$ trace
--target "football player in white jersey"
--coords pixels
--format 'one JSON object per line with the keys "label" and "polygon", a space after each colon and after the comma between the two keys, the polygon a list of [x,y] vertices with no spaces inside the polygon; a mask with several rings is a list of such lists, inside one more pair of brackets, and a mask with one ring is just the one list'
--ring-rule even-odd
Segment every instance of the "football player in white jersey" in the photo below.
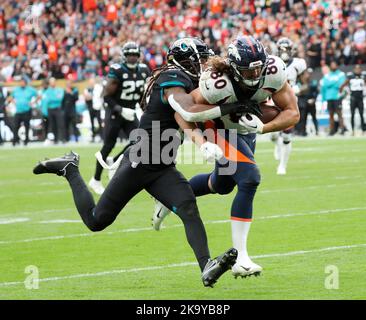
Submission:
{"label": "football player in white jersey", "polygon": [[[238,260],[232,268],[234,277],[256,275],[261,273],[262,267],[253,262],[250,258],[247,251],[247,239],[252,220],[253,200],[260,181],[260,174],[254,158],[256,134],[283,130],[296,124],[299,120],[299,113],[296,96],[287,81],[285,63],[278,57],[267,54],[262,44],[251,36],[245,36],[237,38],[228,48],[227,60],[218,57],[212,58],[208,68],[200,77],[199,88],[191,92],[194,101],[198,104],[212,104],[231,103],[250,99],[259,103],[264,102],[271,98],[275,104],[282,110],[277,117],[265,124],[255,115],[234,113],[206,122],[206,126],[225,129],[217,131],[217,138],[216,142],[224,152],[225,157],[228,162],[235,162],[236,168],[235,172],[229,175],[222,174],[222,161],[216,161],[214,172],[196,175],[189,181],[196,197],[212,193],[228,194],[237,186],[238,190],[233,202],[231,210],[231,221],[233,246],[238,250]],[[159,230],[163,219],[170,211],[157,202],[153,218],[153,226],[155,230]],[[176,111],[187,108],[182,101],[176,101],[172,96],[169,101]],[[228,139],[229,129],[236,129],[237,137],[236,145],[232,145],[232,141]],[[231,148],[235,149],[235,157],[226,151]],[[184,123],[179,125],[184,128]]]}
{"label": "football player in white jersey", "polygon": [[[294,90],[295,94],[297,94],[299,90],[296,85],[298,78],[307,68],[306,62],[303,58],[294,57],[295,51],[295,47],[293,43],[290,39],[284,37],[279,39],[277,43],[278,55],[286,64],[286,68],[287,80],[288,82]],[[271,140],[275,143],[274,158],[280,162],[277,168],[277,175],[285,175],[287,170],[287,166],[292,148],[292,128],[285,128],[287,129],[280,132],[276,132],[271,134]]]}

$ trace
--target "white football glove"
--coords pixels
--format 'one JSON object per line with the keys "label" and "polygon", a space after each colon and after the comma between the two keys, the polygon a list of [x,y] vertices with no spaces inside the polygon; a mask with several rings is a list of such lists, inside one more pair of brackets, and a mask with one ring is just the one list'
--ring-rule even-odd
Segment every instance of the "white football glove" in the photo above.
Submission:
{"label": "white football glove", "polygon": [[258,117],[252,114],[246,113],[239,119],[239,124],[245,128],[248,132],[249,133],[262,133],[263,131],[264,124],[263,123]]}
{"label": "white football glove", "polygon": [[136,111],[134,109],[126,108],[122,108],[121,112],[121,116],[128,121],[134,121],[135,117],[135,115]]}
{"label": "white football glove", "polygon": [[209,142],[206,142],[201,145],[200,150],[208,162],[213,162],[222,158],[223,156],[223,152],[219,146],[213,143]]}

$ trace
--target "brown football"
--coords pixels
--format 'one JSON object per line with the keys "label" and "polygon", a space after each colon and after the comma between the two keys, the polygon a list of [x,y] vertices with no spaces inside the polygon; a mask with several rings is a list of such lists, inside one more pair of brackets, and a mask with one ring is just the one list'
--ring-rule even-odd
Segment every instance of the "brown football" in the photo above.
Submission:
{"label": "brown football", "polygon": [[267,123],[271,121],[276,117],[278,116],[278,115],[281,111],[281,109],[273,104],[271,104],[267,102],[263,102],[261,103],[260,104],[260,108],[263,115],[260,118],[260,119],[263,123]]}

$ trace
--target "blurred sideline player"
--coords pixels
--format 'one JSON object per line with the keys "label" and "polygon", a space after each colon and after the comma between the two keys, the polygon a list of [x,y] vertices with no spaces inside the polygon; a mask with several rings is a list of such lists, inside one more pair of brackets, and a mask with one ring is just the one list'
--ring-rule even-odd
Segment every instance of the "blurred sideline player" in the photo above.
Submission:
{"label": "blurred sideline player", "polygon": [[[179,126],[176,120],[177,112],[187,121],[200,121],[217,118],[236,110],[241,110],[240,102],[224,106],[220,105],[194,104],[190,92],[197,87],[197,81],[202,70],[202,66],[207,60],[209,53],[207,45],[198,38],[185,38],[177,41],[170,47],[167,57],[168,63],[153,74],[144,95],[142,106],[144,111],[139,126],[141,133],[126,150],[117,171],[96,205],[93,198],[79,172],[79,156],[73,152],[63,157],[41,161],[33,170],[34,174],[56,174],[66,178],[73,193],[75,205],[85,225],[92,231],[101,231],[114,222],[120,212],[132,198],[143,190],[148,192],[180,217],[184,225],[187,239],[194,252],[202,273],[201,278],[205,286],[212,286],[222,274],[232,267],[236,260],[237,251],[232,248],[216,258],[211,260],[208,247],[206,232],[198,211],[196,200],[191,187],[185,178],[175,167],[175,157],[169,157],[167,163],[164,158],[164,150],[168,145],[175,156],[182,139],[177,135]],[[161,136],[168,129],[174,137],[172,141],[168,141]],[[137,160],[136,155],[145,153],[144,161]],[[156,133],[160,133],[160,139],[153,138]],[[213,145],[206,142],[201,145]],[[158,120],[160,126],[155,126]],[[184,104],[187,108],[181,109]]]}
{"label": "blurred sideline player", "polygon": [[[286,69],[287,77],[288,82],[294,90],[296,95],[298,93],[298,89],[296,86],[297,81],[299,76],[303,74],[307,67],[306,62],[303,58],[294,57],[296,50],[295,46],[291,40],[287,38],[283,37],[278,40],[277,44],[278,56],[284,61],[286,65]],[[275,143],[274,158],[280,162],[277,168],[277,175],[285,175],[287,171],[287,166],[291,152],[292,148],[292,137],[293,127],[291,127],[281,131],[282,132],[271,133],[271,140]]]}
{"label": "blurred sideline player", "polygon": [[[199,88],[191,92],[197,103],[215,104],[222,100],[228,103],[250,99],[259,103],[266,101],[271,98],[282,111],[270,122],[263,124],[259,118],[254,115],[232,113],[206,123],[208,127],[231,129],[237,130],[237,146],[233,146],[227,138],[228,130],[225,130],[225,138],[218,132],[216,141],[223,151],[228,148],[236,147],[236,156],[233,160],[225,154],[227,160],[236,162],[236,171],[231,175],[223,175],[218,171],[222,165],[221,161],[216,161],[214,172],[194,176],[189,182],[196,197],[212,193],[225,194],[231,193],[235,186],[239,187],[231,208],[231,222],[233,247],[238,250],[238,259],[232,270],[234,276],[247,276],[260,274],[262,267],[254,263],[250,258],[247,251],[247,240],[252,220],[254,195],[260,182],[260,173],[254,159],[256,133],[265,133],[282,130],[296,124],[299,120],[299,113],[296,96],[287,81],[286,68],[284,62],[278,57],[267,54],[262,44],[251,36],[239,37],[239,38],[228,47],[228,54],[227,61],[218,57],[212,58],[209,68],[201,75]],[[164,218],[170,211],[157,201],[153,218],[153,228],[158,231]]]}
{"label": "blurred sideline player", "polygon": [[363,94],[366,87],[366,71],[362,71],[361,65],[355,65],[353,71],[347,73],[347,79],[340,88],[339,91],[342,92],[345,87],[349,85],[350,93],[350,98],[351,120],[352,134],[355,135],[355,125],[354,121],[356,109],[358,109],[359,115],[360,117],[361,129],[364,134],[366,131],[366,127],[364,117],[363,115],[364,111]]}
{"label": "blurred sideline player", "polygon": [[[100,152],[105,162],[115,145],[122,129],[128,138],[130,132],[138,127],[138,120],[136,116],[136,105],[140,100],[145,86],[146,80],[150,73],[149,69],[145,64],[139,63],[140,55],[140,48],[135,42],[126,42],[122,48],[122,62],[111,64],[107,78],[108,80],[104,89],[104,101],[106,109],[105,113],[104,134],[104,143]],[[97,160],[94,175],[89,182],[89,186],[95,193],[100,195],[105,191],[101,181],[101,176],[103,168]]]}

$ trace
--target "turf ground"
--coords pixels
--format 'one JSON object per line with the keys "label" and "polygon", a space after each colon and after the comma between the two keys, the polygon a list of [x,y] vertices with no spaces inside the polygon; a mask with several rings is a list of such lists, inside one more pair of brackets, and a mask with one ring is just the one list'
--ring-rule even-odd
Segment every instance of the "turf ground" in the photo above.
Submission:
{"label": "turf ground", "polygon": [[[52,175],[32,176],[32,168],[39,158],[58,156],[71,148],[59,147],[20,149],[0,149],[0,299],[366,299],[366,138],[296,140],[287,175],[282,177],[275,176],[276,163],[272,157],[273,148],[270,142],[258,142],[256,158],[262,172],[262,183],[256,197],[254,219],[249,240],[249,252],[255,261],[263,266],[264,271],[261,277],[235,280],[228,271],[212,289],[202,287],[199,271],[192,252],[187,244],[182,226],[178,218],[172,215],[166,221],[166,228],[159,233],[151,229],[150,220],[153,204],[148,194],[144,192],[135,197],[110,227],[99,233],[90,233],[81,222],[75,208],[65,179]],[[207,231],[212,255],[217,255],[231,246],[229,215],[233,194],[225,196],[211,195],[199,199],[198,203]],[[81,173],[88,181],[94,169],[94,153],[99,146],[73,147],[81,156]],[[24,269],[30,265],[38,266],[40,280],[39,289],[27,290],[23,282],[27,276]],[[328,266],[337,266],[339,273],[339,289],[329,289],[325,287]],[[210,171],[211,164],[178,165],[188,178],[197,173]]]}

